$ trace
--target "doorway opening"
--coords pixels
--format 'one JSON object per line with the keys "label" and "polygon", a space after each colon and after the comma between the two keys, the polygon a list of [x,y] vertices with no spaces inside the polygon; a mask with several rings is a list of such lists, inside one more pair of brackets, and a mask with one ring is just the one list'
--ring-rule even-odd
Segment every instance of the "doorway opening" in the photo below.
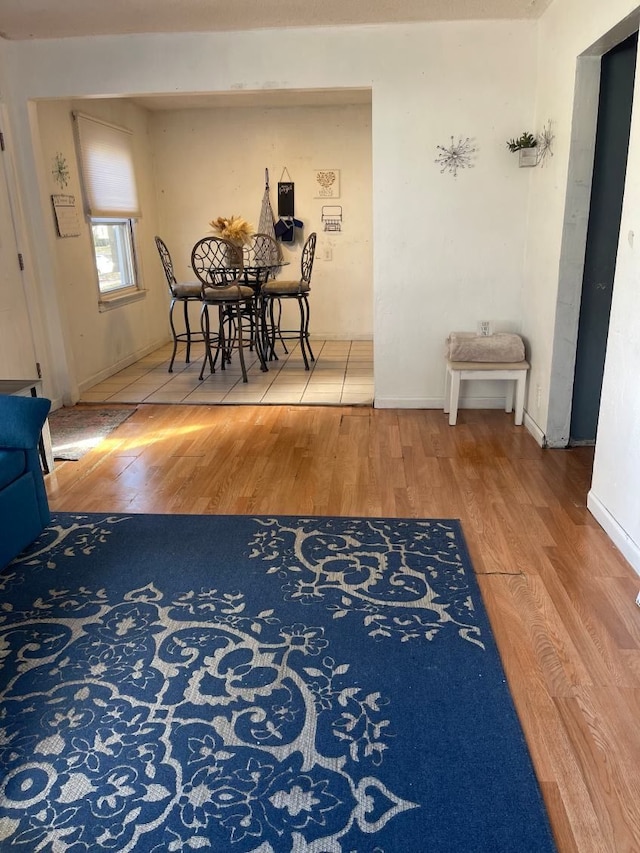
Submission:
{"label": "doorway opening", "polygon": [[577,341],[569,440],[570,446],[595,444],[603,377],[626,174],[638,39],[636,32],[602,56],[594,159]]}

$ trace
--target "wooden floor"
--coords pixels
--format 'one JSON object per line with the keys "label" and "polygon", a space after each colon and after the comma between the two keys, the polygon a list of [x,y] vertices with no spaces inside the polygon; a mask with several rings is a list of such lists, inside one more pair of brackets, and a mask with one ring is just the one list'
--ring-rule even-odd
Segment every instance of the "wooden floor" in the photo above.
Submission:
{"label": "wooden floor", "polygon": [[72,511],[454,517],[460,518],[521,721],[528,741],[561,853],[632,853],[640,851],[640,609],[634,604],[640,581],[585,508],[593,457],[590,449],[541,450],[527,432],[502,411],[461,411],[457,426],[449,427],[443,412],[336,407],[216,407],[144,405],[104,443],[78,462],[62,463],[46,478],[52,509]]}

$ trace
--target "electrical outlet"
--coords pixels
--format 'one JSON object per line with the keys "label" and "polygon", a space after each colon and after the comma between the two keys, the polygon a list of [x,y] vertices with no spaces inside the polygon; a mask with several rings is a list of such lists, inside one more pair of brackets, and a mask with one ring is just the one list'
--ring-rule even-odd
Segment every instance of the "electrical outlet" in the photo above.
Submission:
{"label": "electrical outlet", "polygon": [[492,332],[491,331],[491,321],[478,321],[478,334],[481,336],[490,336]]}
{"label": "electrical outlet", "polygon": [[636,603],[639,607],[640,605],[640,592],[639,592],[636,598]]}
{"label": "electrical outlet", "polygon": [[325,246],[323,250],[322,256],[324,261],[332,261],[332,247],[330,246]]}

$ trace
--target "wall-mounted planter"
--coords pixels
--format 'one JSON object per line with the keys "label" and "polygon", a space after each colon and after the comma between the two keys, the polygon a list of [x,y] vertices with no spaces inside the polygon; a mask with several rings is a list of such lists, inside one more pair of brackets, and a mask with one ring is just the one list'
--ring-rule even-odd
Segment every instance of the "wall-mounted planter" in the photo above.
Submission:
{"label": "wall-mounted planter", "polygon": [[530,148],[523,148],[519,149],[519,167],[532,167],[537,165],[538,159],[537,147],[532,147]]}
{"label": "wall-mounted planter", "polygon": [[519,167],[528,167],[537,165],[537,139],[532,133],[525,131],[519,137],[508,140],[506,144],[508,149],[513,153],[518,152],[519,156]]}

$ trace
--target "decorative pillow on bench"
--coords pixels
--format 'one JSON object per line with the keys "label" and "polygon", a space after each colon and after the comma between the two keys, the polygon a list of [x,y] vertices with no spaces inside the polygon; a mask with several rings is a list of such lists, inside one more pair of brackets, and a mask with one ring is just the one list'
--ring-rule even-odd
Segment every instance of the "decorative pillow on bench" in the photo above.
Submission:
{"label": "decorative pillow on bench", "polygon": [[519,335],[511,333],[497,333],[487,336],[482,336],[468,332],[451,332],[447,339],[446,357],[451,361],[468,362],[491,362],[506,363],[519,362],[525,360],[525,350],[523,341]]}

